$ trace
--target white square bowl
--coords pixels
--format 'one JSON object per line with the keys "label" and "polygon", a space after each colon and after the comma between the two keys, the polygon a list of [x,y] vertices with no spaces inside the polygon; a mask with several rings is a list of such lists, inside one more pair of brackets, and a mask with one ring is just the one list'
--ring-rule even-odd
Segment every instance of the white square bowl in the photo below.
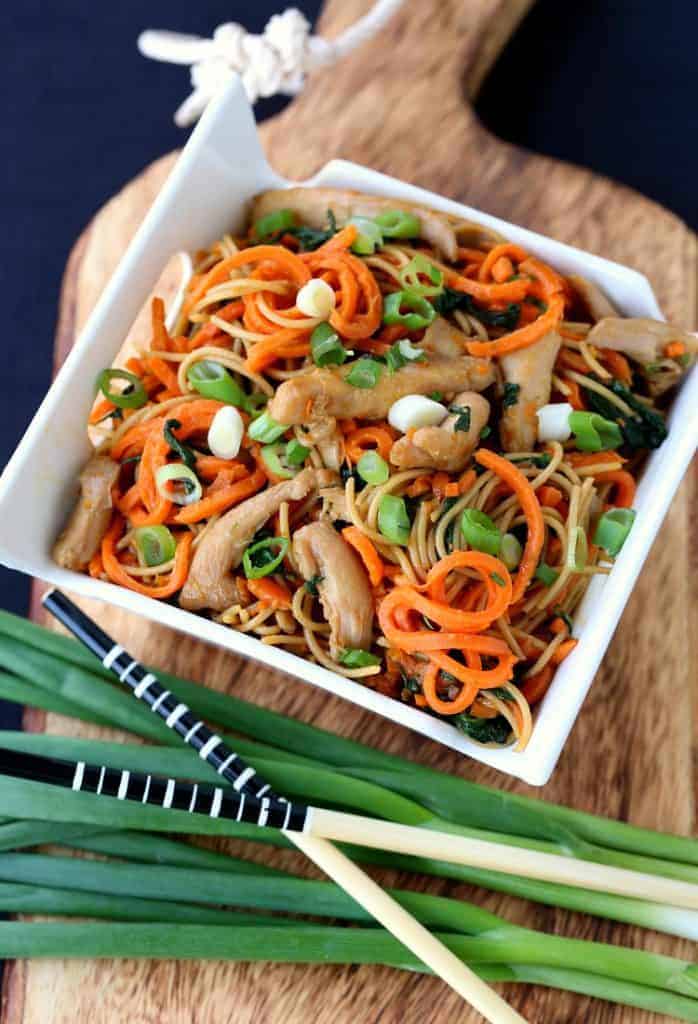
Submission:
{"label": "white square bowl", "polygon": [[[385,696],[279,648],[267,646],[252,637],[183,610],[55,565],[49,552],[75,498],[75,480],[90,451],[85,425],[97,372],[111,363],[136,315],[172,252],[206,247],[225,230],[242,228],[251,196],[268,188],[289,185],[268,166],[258,141],[254,119],[241,87],[235,82],[207,110],[110,281],[84,329],[0,479],[0,560],[6,565],[92,598],[109,602],[302,679],[531,784],[542,785],[549,779],[671,500],[693,454],[698,436],[698,369],[684,381],[669,418],[669,438],[649,458],[637,491],[637,521],[608,579],[595,577],[576,616],[574,631],[580,642],[560,668],[537,714],[530,743],[524,752],[487,748],[470,741],[448,723]],[[566,273],[579,273],[599,284],[626,315],[658,317],[662,316],[647,279],[634,271],[344,160],[329,162],[307,185],[347,188],[411,200],[489,225]]]}

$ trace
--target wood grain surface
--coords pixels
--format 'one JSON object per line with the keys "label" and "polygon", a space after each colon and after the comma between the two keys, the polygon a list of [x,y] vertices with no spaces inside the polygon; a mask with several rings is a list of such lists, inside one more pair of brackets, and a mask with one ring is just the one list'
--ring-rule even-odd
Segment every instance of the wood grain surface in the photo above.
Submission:
{"label": "wood grain surface", "polygon": [[[338,66],[314,75],[302,96],[260,131],[272,162],[282,173],[302,179],[332,157],[350,158],[635,267],[648,275],[668,316],[690,327],[695,324],[696,238],[676,217],[631,191],[591,173],[507,145],[484,130],[468,102],[532,0],[412,0],[379,37]],[[695,577],[688,479],[671,509],[556,772],[542,797],[642,825],[689,834],[694,820],[692,685],[695,681],[696,592],[689,589]],[[0,1024],[147,1024],[267,1024],[350,1024],[440,1024],[480,1019],[436,980],[380,969],[157,962],[36,962],[15,962],[8,971]],[[372,744],[476,780],[526,793],[528,788],[326,694],[180,636],[116,610],[95,605],[89,610],[135,653],[156,664]],[[173,163],[171,154],[153,164],[102,209],[77,243],[66,271],[55,355],[59,364]],[[450,884],[403,876],[403,884],[474,899],[511,919],[562,935],[619,942],[691,958],[691,944]],[[528,1021],[644,1024],[669,1019],[542,989],[506,987],[507,996]],[[319,27],[329,38],[370,7],[368,0],[330,0]],[[53,732],[90,735],[99,732],[53,715],[33,715],[26,724]],[[311,874],[295,853],[274,856]]]}

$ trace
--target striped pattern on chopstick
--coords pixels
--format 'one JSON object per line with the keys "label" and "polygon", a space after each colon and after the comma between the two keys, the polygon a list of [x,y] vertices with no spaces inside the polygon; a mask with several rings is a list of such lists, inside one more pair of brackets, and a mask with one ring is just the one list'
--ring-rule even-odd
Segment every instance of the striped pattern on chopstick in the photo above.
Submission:
{"label": "striped pattern on chopstick", "polygon": [[280,820],[276,827],[300,832],[307,828],[310,808],[275,795],[268,783],[201,720],[196,718],[185,703],[180,702],[175,695],[161,684],[154,673],[150,672],[121,646],[115,642],[61,592],[53,589],[43,597],[43,605],[100,659],[105,668],[109,670],[155,713],[187,744],[224,779],[229,782],[235,792],[248,800],[250,807],[256,807],[261,821],[248,816],[248,812],[241,810],[242,817],[235,820],[265,824]]}

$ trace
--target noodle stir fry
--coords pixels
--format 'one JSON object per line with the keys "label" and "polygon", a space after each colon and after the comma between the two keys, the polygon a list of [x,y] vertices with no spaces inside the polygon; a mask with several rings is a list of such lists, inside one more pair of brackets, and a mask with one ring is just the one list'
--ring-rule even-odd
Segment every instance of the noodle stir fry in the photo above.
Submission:
{"label": "noodle stir fry", "polygon": [[549,689],[557,668],[575,647],[571,619],[593,575],[608,573],[632,526],[636,477],[645,451],[659,446],[667,434],[661,407],[696,353],[695,337],[665,323],[621,317],[595,283],[566,276],[479,224],[392,200],[332,190],[291,189],[258,196],[247,236],[223,238],[196,257],[181,307],[167,330],[164,302],[153,298],[151,344],[101,374],[88,428],[97,450],[80,477],[81,496],[53,552],[60,564],[159,600],[170,600],[447,720],[477,742],[524,748],[532,731],[532,711]]}

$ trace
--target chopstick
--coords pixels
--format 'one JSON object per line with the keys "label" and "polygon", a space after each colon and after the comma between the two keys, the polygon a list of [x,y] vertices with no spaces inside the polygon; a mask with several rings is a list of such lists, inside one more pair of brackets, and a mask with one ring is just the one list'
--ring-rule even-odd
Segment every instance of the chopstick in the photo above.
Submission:
{"label": "chopstick", "polygon": [[525,1024],[525,1019],[357,866],[312,826],[318,810],[277,795],[265,781],[182,703],[173,692],[165,687],[59,590],[51,590],[43,597],[43,605],[124,684],[153,710],[225,780],[232,788],[208,787],[95,766],[3,751],[0,758],[0,771],[82,791],[218,817],[278,828],[309,858],[444,981],[493,1024]]}

